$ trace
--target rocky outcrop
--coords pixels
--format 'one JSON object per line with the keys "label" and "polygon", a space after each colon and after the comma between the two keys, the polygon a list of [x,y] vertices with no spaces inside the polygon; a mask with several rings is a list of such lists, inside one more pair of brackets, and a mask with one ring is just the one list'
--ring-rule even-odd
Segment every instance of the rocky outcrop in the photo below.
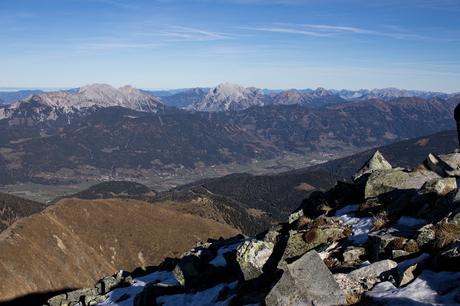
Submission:
{"label": "rocky outcrop", "polygon": [[[313,193],[289,218],[288,222],[273,226],[265,232],[250,238],[239,236],[230,239],[210,240],[197,246],[176,259],[169,259],[156,268],[140,275],[121,273],[99,281],[95,288],[75,291],[54,298],[49,304],[56,305],[78,301],[84,306],[103,300],[106,305],[115,305],[121,301],[126,305],[142,306],[147,305],[312,305],[381,304],[392,305],[404,301],[408,304],[429,303],[460,304],[460,290],[454,284],[460,280],[459,264],[460,222],[460,197],[456,181],[456,172],[452,170],[441,172],[438,167],[422,165],[413,170],[392,168],[378,152],[357,174],[354,184],[340,183],[330,191]],[[457,169],[454,157],[442,157],[451,169]]]}
{"label": "rocky outcrop", "polygon": [[345,304],[345,296],[333,276],[316,251],[312,250],[294,262],[288,265],[280,280],[274,286],[268,294],[265,300],[267,306],[296,305],[340,305]]}
{"label": "rocky outcrop", "polygon": [[377,150],[374,154],[366,163],[355,175],[353,178],[355,180],[359,179],[361,177],[366,174],[369,174],[376,170],[391,170],[392,168],[391,164],[385,159],[381,153]]}

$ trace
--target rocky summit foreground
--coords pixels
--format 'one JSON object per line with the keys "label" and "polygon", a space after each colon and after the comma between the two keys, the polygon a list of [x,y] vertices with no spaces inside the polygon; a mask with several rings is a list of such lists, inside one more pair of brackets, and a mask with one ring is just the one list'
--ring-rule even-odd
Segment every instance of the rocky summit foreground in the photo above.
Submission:
{"label": "rocky summit foreground", "polygon": [[61,294],[49,300],[49,305],[134,305],[138,306],[161,305],[343,305],[351,304],[372,305],[414,305],[445,304],[452,305],[460,303],[460,194],[456,180],[460,173],[460,152],[437,156],[431,155],[419,166],[412,170],[394,168],[377,152],[355,175],[352,183],[338,182],[336,186],[327,192],[314,192],[289,218],[288,222],[277,225],[254,237],[237,236],[226,240],[210,240],[197,246],[176,259],[167,258],[159,266],[129,273],[122,271],[102,279],[94,287]]}

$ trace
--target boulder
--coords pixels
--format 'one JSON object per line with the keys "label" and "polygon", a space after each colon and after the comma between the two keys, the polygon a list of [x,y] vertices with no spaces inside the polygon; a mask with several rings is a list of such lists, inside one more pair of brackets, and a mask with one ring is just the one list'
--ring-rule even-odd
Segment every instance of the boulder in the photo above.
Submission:
{"label": "boulder", "polygon": [[391,164],[385,159],[381,153],[377,150],[370,159],[366,162],[362,168],[360,168],[353,178],[355,181],[361,177],[366,174],[370,174],[376,170],[391,170],[392,168]]}
{"label": "boulder", "polygon": [[351,230],[347,226],[343,225],[335,218],[320,218],[312,222],[307,229],[300,231],[290,230],[285,250],[282,259],[294,258],[304,254],[310,250],[323,244],[333,242],[345,238],[351,234]]}
{"label": "boulder", "polygon": [[236,254],[236,259],[243,274],[245,280],[248,280],[256,278],[264,272],[262,270],[265,264],[273,252],[274,244],[270,242],[262,241],[253,239],[243,242],[238,248]]}
{"label": "boulder", "polygon": [[281,278],[274,286],[266,297],[265,301],[267,306],[296,305],[342,305],[346,303],[345,295],[344,294],[335,280],[332,274],[323,262],[316,251],[312,250],[294,262],[288,265]]}
{"label": "boulder", "polygon": [[351,265],[361,262],[361,257],[365,255],[366,253],[366,249],[362,247],[353,246],[349,246],[343,253],[343,260],[344,264]]}
{"label": "boulder", "polygon": [[456,179],[452,177],[447,177],[449,178],[437,178],[427,181],[421,188],[418,193],[422,195],[427,194],[435,194],[439,196],[443,196],[447,194],[452,191],[457,189],[457,184]]}
{"label": "boulder", "polygon": [[188,286],[193,284],[200,276],[202,269],[202,264],[200,260],[197,256],[190,255],[182,258],[178,263],[174,269],[173,273],[178,283],[183,286]]}
{"label": "boulder", "polygon": [[377,283],[381,281],[383,275],[397,266],[396,262],[389,260],[382,260],[355,270],[347,274],[341,273],[334,274],[335,279],[341,289],[345,294],[346,298],[348,304],[354,304],[360,301],[361,295],[366,291],[371,289]]}
{"label": "boulder", "polygon": [[411,172],[400,170],[377,170],[371,173],[365,184],[364,191],[364,196],[366,199],[386,194],[395,191],[416,190],[420,189],[427,181],[440,177],[435,172],[423,170],[419,170]]}
{"label": "boulder", "polygon": [[58,306],[65,305],[67,302],[67,297],[65,293],[64,293],[53,297],[48,300],[47,303],[50,306]]}
{"label": "boulder", "polygon": [[81,289],[73,291],[66,293],[66,299],[68,303],[77,302],[77,303],[85,300],[86,299],[95,299],[98,295],[97,289],[93,288],[84,288],[86,289]]}
{"label": "boulder", "polygon": [[398,231],[393,228],[386,228],[381,230],[369,233],[368,238],[369,255],[372,260],[378,260],[382,258],[382,257],[386,257],[386,250],[389,244],[394,240],[399,238],[395,236]]}
{"label": "boulder", "polygon": [[417,233],[417,237],[416,239],[417,243],[421,248],[425,248],[432,244],[432,243],[435,239],[435,229],[433,224],[427,224],[419,229]]}
{"label": "boulder", "polygon": [[352,272],[348,273],[348,277],[352,279],[356,280],[363,284],[364,288],[372,288],[376,283],[380,281],[379,277],[384,273],[396,267],[397,267],[397,263],[391,260],[385,260],[379,261],[371,264],[352,271]]}
{"label": "boulder", "polygon": [[452,176],[456,176],[454,177],[460,176],[460,153],[449,153],[451,154],[447,154],[439,155],[438,158],[442,161],[442,165],[446,165],[449,167],[444,169],[447,175]]}

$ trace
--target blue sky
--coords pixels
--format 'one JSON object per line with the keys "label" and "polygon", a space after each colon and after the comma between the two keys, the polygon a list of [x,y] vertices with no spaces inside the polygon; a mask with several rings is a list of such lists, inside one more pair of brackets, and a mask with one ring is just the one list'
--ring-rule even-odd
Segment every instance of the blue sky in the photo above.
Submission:
{"label": "blue sky", "polygon": [[102,82],[117,86],[128,84],[143,88],[172,88],[202,86],[213,86],[224,81],[266,88],[302,88],[322,86],[328,88],[369,88],[392,87],[460,92],[460,0],[454,0],[213,0],[136,0],[0,0],[0,87],[75,87],[89,83]]}

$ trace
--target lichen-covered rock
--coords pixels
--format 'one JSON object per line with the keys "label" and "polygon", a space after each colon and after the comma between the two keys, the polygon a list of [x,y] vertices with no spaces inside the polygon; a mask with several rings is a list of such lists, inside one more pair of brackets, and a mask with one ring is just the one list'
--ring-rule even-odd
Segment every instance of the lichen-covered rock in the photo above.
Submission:
{"label": "lichen-covered rock", "polygon": [[332,274],[316,252],[314,250],[307,253],[293,263],[287,265],[287,267],[281,278],[274,286],[268,294],[265,300],[267,306],[298,305],[342,305],[346,303],[345,295],[344,294],[335,280]]}
{"label": "lichen-covered rock", "polygon": [[402,170],[377,170],[372,172],[366,182],[364,189],[364,198],[370,198],[375,197],[398,190],[419,190],[427,181],[440,177],[435,172],[420,170],[410,172]]}
{"label": "lichen-covered rock", "polygon": [[245,280],[248,280],[256,278],[264,272],[262,270],[265,264],[270,257],[273,251],[274,245],[273,243],[269,242],[252,239],[244,242],[238,248],[236,254],[236,259],[243,274]]}
{"label": "lichen-covered rock", "polygon": [[361,257],[365,255],[367,250],[363,247],[351,246],[349,246],[343,253],[344,264],[352,265],[357,263],[361,261]]}
{"label": "lichen-covered rock", "polygon": [[310,250],[323,244],[333,242],[345,238],[351,234],[351,229],[342,224],[336,218],[319,218],[308,225],[308,227],[303,230],[299,231],[290,230],[287,242],[282,259],[286,259],[301,256]]}
{"label": "lichen-covered rock", "polygon": [[457,186],[456,179],[451,177],[447,177],[449,178],[437,178],[427,181],[421,188],[419,192],[419,194],[431,194],[431,193],[435,194],[439,196],[443,196],[447,194],[452,191],[457,189]]}
{"label": "lichen-covered rock", "polygon": [[434,241],[435,237],[435,229],[433,225],[434,224],[429,224],[420,228],[418,231],[416,240],[418,245],[421,247],[426,247],[432,243]]}
{"label": "lichen-covered rock", "polygon": [[373,155],[364,165],[354,176],[353,178],[355,181],[362,176],[366,174],[369,174],[376,170],[391,170],[392,168],[391,164],[385,159],[378,149]]}

